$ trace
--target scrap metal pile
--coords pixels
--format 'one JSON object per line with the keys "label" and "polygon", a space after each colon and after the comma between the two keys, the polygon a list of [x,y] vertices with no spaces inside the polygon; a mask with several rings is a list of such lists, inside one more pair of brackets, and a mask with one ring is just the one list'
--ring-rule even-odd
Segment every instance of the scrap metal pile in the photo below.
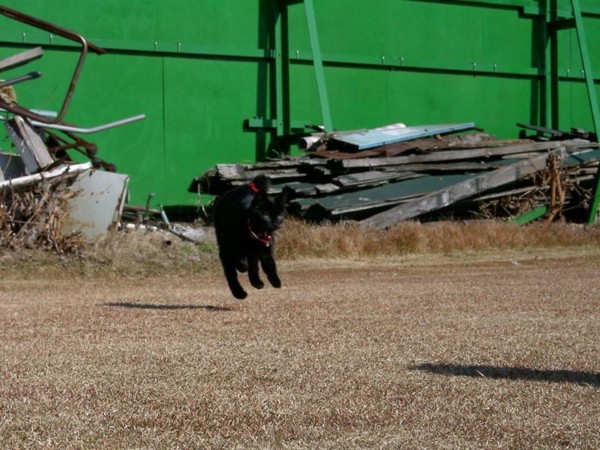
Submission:
{"label": "scrap metal pile", "polygon": [[[98,158],[96,145],[83,139],[79,135],[103,130],[142,119],[141,115],[92,128],[81,128],[63,122],[88,50],[101,54],[105,52],[76,33],[0,5],[0,14],[9,18],[44,30],[78,43],[81,47],[79,59],[59,113],[29,109],[19,104],[14,85],[41,77],[41,72],[31,72],[0,82],[0,120],[4,121],[10,148],[0,149],[0,249],[37,248],[50,248],[60,252],[75,251],[84,237],[92,237],[117,226],[124,204],[129,176],[115,173],[116,167]],[[0,61],[0,73],[19,68],[43,57],[42,47],[35,47]],[[88,161],[80,164],[70,156],[69,152],[81,153]]]}
{"label": "scrap metal pile", "polygon": [[521,124],[521,138],[513,140],[497,139],[476,129],[474,123],[408,127],[398,124],[376,129],[334,133],[317,133],[301,139],[299,145],[306,155],[253,164],[219,164],[193,181],[189,190],[218,196],[235,185],[246,183],[259,173],[272,177],[274,193],[286,187],[295,194],[289,208],[291,214],[312,221],[360,220],[365,227],[386,228],[398,222],[409,219],[427,220],[477,218],[513,219],[519,217],[554,219],[560,217],[577,222],[588,212],[592,198],[600,159],[597,138],[584,130],[565,132]]}

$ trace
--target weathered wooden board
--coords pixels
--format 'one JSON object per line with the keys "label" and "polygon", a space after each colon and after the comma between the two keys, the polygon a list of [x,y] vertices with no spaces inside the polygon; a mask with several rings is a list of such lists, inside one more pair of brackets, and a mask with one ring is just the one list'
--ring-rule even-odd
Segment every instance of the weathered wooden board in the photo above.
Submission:
{"label": "weathered wooden board", "polygon": [[[516,163],[457,183],[447,188],[438,190],[422,196],[414,200],[370,217],[361,222],[361,226],[379,229],[386,228],[394,224],[450,205],[455,202],[503,185],[522,178],[545,168],[547,163],[548,155],[542,155],[530,159],[521,161]],[[566,158],[566,149],[563,147],[556,150],[553,154],[561,155],[562,159]]]}
{"label": "weathered wooden board", "polygon": [[273,179],[279,179],[283,178],[292,179],[298,179],[306,177],[306,174],[299,172],[297,168],[276,168],[266,168],[247,170],[243,165],[227,164],[219,164],[216,166],[218,175],[222,178],[229,181],[249,181],[259,175],[266,175]]}
{"label": "weathered wooden board", "polygon": [[445,163],[446,162],[415,164],[407,164],[379,167],[378,170],[383,171],[401,172],[406,171],[410,173],[430,173],[428,174],[443,172],[476,172],[492,170],[517,162],[515,159],[504,159],[487,162],[473,162],[465,161]]}
{"label": "weathered wooden board", "polygon": [[304,209],[318,202],[325,210],[363,208],[369,205],[378,206],[383,203],[389,202],[393,202],[426,194],[433,191],[452,185],[476,175],[472,174],[456,174],[437,177],[435,176],[425,176],[414,179],[405,180],[380,186],[343,193],[338,193],[328,196],[320,196],[315,198],[299,199],[297,201]]}
{"label": "weathered wooden board", "polygon": [[404,171],[400,172],[390,171],[368,171],[366,172],[360,172],[353,174],[344,175],[333,178],[333,182],[343,187],[366,187],[398,180],[418,177],[420,175],[412,172]]}
{"label": "weathered wooden board", "polygon": [[564,143],[558,142],[540,142],[542,143],[525,144],[501,147],[488,147],[463,150],[439,151],[427,154],[395,157],[354,159],[349,160],[331,161],[329,166],[340,170],[354,168],[374,168],[383,166],[420,163],[442,162],[473,159],[478,158],[485,158],[530,152],[555,150],[560,147],[564,147]]}
{"label": "weathered wooden board", "polygon": [[35,47],[31,49],[17,54],[7,58],[0,61],[0,72],[6,70],[14,68],[27,63],[43,56],[43,51],[41,47]]}

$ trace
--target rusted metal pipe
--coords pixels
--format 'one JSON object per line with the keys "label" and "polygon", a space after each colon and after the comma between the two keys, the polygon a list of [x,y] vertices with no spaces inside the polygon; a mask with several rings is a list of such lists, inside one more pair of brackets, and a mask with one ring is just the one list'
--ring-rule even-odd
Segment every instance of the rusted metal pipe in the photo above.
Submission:
{"label": "rusted metal pipe", "polygon": [[68,89],[60,111],[56,117],[51,119],[37,114],[26,108],[22,107],[17,104],[9,104],[0,99],[0,107],[18,115],[24,116],[30,119],[45,123],[60,123],[66,114],[81,71],[83,66],[89,49],[99,54],[103,54],[107,52],[100,47],[87,42],[85,38],[79,34],[56,25],[9,8],[0,5],[0,14],[12,19],[60,36],[78,43],[81,45],[81,51]]}
{"label": "rusted metal pipe", "polygon": [[9,80],[4,81],[0,81],[0,88],[7,86],[11,86],[18,83],[22,82],[27,81],[41,77],[41,72],[40,72],[34,71],[36,72],[31,72],[25,75],[20,76]]}
{"label": "rusted metal pipe", "polygon": [[[79,34],[57,25],[12,9],[4,6],[0,6],[0,14],[1,14],[11,19],[27,24],[43,30],[60,36],[73,41],[80,41],[81,37]],[[98,54],[105,54],[106,50],[92,43],[86,43],[88,48]]]}

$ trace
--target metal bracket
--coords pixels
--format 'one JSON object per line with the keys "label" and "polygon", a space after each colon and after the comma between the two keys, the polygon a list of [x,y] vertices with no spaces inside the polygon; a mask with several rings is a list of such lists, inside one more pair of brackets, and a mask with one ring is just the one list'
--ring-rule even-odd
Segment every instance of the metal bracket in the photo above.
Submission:
{"label": "metal bracket", "polygon": [[[262,129],[273,130],[278,128],[278,121],[275,119],[253,118],[245,120],[246,126],[250,129]],[[291,130],[296,131],[303,132],[307,127],[304,122],[295,121],[291,123],[290,128]]]}

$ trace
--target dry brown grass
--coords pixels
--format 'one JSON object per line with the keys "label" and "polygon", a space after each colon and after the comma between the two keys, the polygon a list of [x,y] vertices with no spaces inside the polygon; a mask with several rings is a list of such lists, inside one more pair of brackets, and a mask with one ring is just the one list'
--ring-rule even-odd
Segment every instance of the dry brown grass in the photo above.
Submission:
{"label": "dry brown grass", "polygon": [[[564,223],[534,224],[527,226],[518,226],[498,221],[435,222],[431,223],[403,222],[388,230],[363,229],[353,222],[345,222],[323,226],[308,224],[300,220],[289,219],[277,235],[277,258],[283,260],[314,258],[364,258],[432,254],[441,254],[533,248],[548,248],[600,246],[600,225],[589,226]],[[207,228],[205,241],[200,245],[184,241],[167,232],[118,232],[103,236],[85,245],[80,253],[59,255],[39,250],[0,253],[0,267],[7,273],[15,271],[21,276],[42,271],[82,274],[112,273],[124,276],[192,272],[219,269],[218,254],[212,229]]]}
{"label": "dry brown grass", "polygon": [[365,257],[388,256],[411,254],[498,250],[547,247],[572,247],[592,245],[600,245],[600,225],[588,226],[563,223],[537,223],[526,226],[520,226],[498,221],[436,222],[424,224],[416,222],[403,222],[385,231],[360,228],[355,222],[347,222],[326,226],[314,226],[295,220],[288,220],[281,233],[280,243],[277,254],[284,258],[313,257]]}
{"label": "dry brown grass", "polygon": [[[248,299],[240,303],[230,297],[213,250],[201,252],[159,234],[130,237],[137,245],[119,236],[75,262],[63,259],[52,270],[49,260],[32,262],[1,260],[5,275],[0,286],[0,441],[5,449],[101,449],[286,448],[291,449],[440,448],[565,448],[594,449],[600,447],[597,424],[600,419],[600,286],[600,247],[594,238],[567,247],[490,249],[474,252],[440,247],[437,253],[404,252],[394,256],[370,257],[349,247],[351,257],[282,259],[280,266],[284,289],[252,290]],[[413,225],[415,240],[431,244],[430,227]],[[280,238],[280,250],[286,247],[295,223],[289,223]],[[319,233],[310,227],[299,231]],[[25,264],[26,273],[15,269]]]}

